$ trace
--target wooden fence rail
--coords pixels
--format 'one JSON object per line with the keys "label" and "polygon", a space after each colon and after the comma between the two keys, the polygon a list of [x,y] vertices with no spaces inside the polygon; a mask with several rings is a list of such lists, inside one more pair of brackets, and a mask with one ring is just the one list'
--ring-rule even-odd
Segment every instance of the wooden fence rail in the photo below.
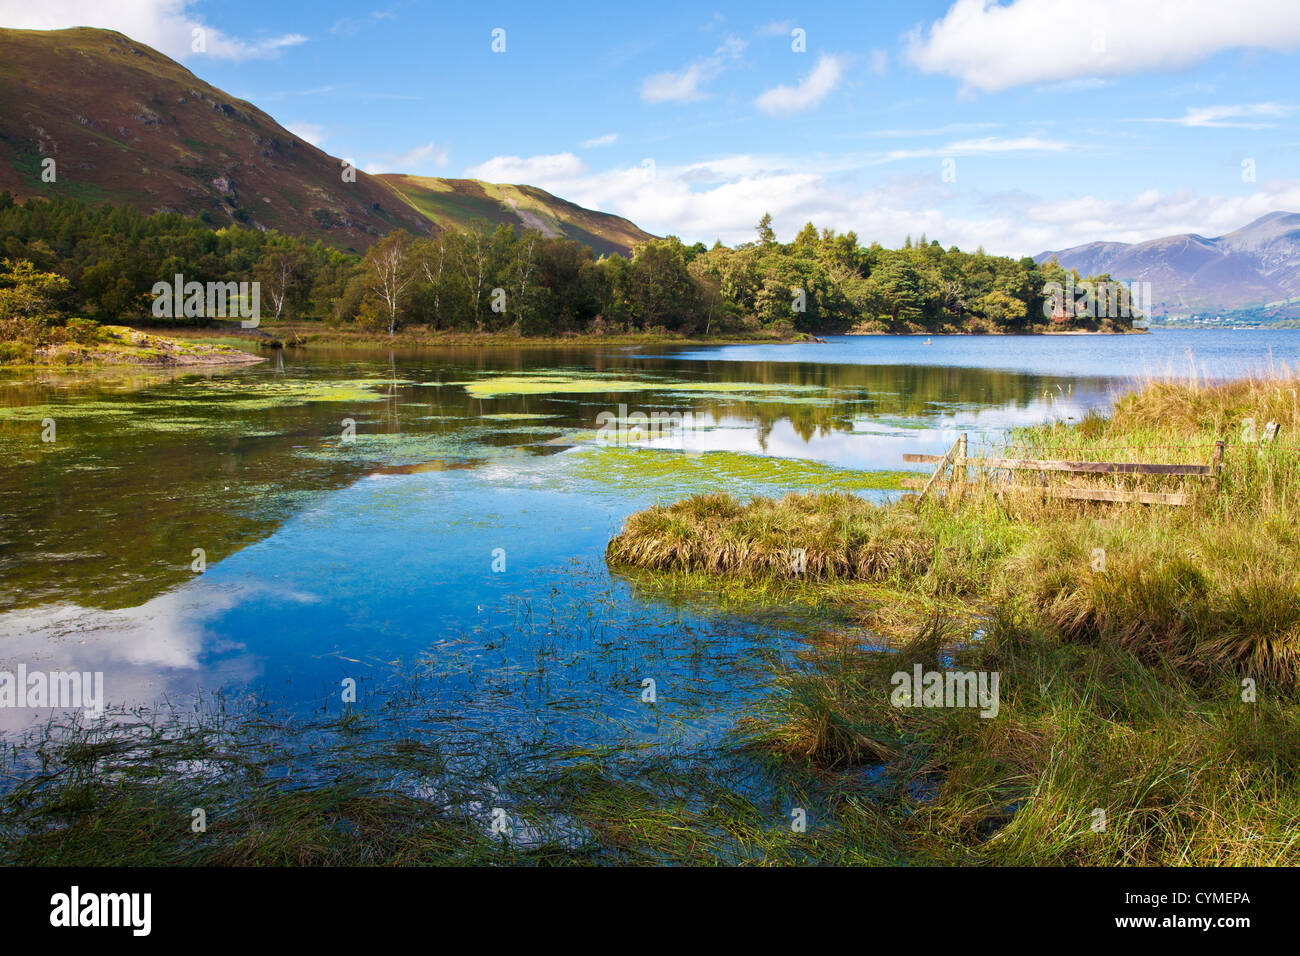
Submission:
{"label": "wooden fence rail", "polygon": [[[1216,440],[1212,460],[1206,465],[1164,463],[1096,462],[988,457],[970,457],[966,455],[967,436],[963,434],[944,455],[906,454],[902,456],[904,462],[938,464],[935,472],[927,479],[902,479],[903,488],[920,489],[920,494],[904,496],[919,503],[949,468],[953,470],[948,487],[961,486],[965,479],[967,467],[992,470],[1055,472],[1094,475],[1156,475],[1210,478],[1217,483],[1223,460],[1224,440]],[[1190,494],[1107,488],[1041,487],[1041,491],[1049,497],[1070,499],[1151,504],[1185,505],[1192,499]]]}

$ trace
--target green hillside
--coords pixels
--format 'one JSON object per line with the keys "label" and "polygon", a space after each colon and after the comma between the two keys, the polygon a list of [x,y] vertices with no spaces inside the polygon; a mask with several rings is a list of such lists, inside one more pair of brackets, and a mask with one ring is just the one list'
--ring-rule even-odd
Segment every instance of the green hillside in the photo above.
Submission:
{"label": "green hillside", "polygon": [[439,228],[465,228],[476,219],[494,226],[503,223],[522,228],[537,229],[550,238],[569,238],[590,246],[597,254],[619,253],[628,256],[634,244],[655,238],[624,218],[587,209],[532,186],[493,184],[476,180],[432,178],[398,174],[381,174],[379,178],[396,190]]}
{"label": "green hillside", "polygon": [[[292,134],[261,110],[206,83],[177,62],[115,31],[78,28],[53,31],[0,29],[0,187],[19,197],[62,197],[133,205],[145,212],[172,211],[200,217],[215,227],[238,224],[319,238],[340,248],[360,250],[396,227],[424,233],[428,225],[379,180],[359,171],[354,182],[344,182],[340,161]],[[56,161],[54,182],[41,178],[46,158]]]}
{"label": "green hillside", "polygon": [[[346,251],[361,252],[381,236],[400,228],[420,236],[445,228],[467,228],[475,219],[538,230],[589,244],[596,253],[629,252],[634,243],[652,238],[627,220],[583,208],[529,186],[499,186],[468,180],[445,180],[399,175],[373,176],[357,170],[352,182],[344,180],[343,162],[301,139],[260,109],[204,82],[176,61],[120,33],[103,29],[77,28],[51,31],[0,29],[0,188],[19,198],[60,198],[133,206],[145,213],[168,211],[198,217],[214,228],[235,224],[316,239]],[[55,164],[53,182],[41,175],[52,158]]]}

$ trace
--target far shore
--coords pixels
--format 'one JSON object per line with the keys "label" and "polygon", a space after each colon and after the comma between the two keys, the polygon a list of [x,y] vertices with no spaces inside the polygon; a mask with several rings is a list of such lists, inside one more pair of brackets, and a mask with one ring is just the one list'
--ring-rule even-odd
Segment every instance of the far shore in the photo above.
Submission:
{"label": "far shore", "polygon": [[447,346],[492,347],[616,346],[663,345],[710,346],[734,344],[790,344],[816,342],[818,337],[807,333],[780,334],[772,332],[698,336],[636,332],[526,336],[503,332],[480,332],[437,330],[424,326],[407,326],[391,336],[386,331],[371,331],[309,323],[265,324],[256,329],[246,330],[233,323],[171,328],[157,327],[155,331],[180,340],[229,344],[266,349],[305,347],[336,348],[443,347]]}
{"label": "far shore", "polygon": [[[688,336],[639,332],[523,336],[502,332],[443,331],[421,326],[407,327],[390,336],[385,332],[331,327],[316,323],[267,324],[256,329],[244,329],[235,323],[174,327],[148,325],[143,328],[104,325],[101,340],[87,344],[66,343],[33,350],[31,362],[6,363],[4,368],[93,368],[100,367],[209,368],[236,367],[267,361],[266,352],[282,349],[494,348],[531,348],[673,346],[698,347],[733,345],[826,343],[818,334],[796,332],[783,335],[772,331],[712,336]],[[828,333],[824,335],[958,337],[1057,335],[1072,336],[1127,334],[1149,334],[1147,329],[1109,330],[1067,330],[1035,329],[1012,332],[964,331],[887,331]]]}
{"label": "far shore", "polygon": [[275,325],[267,324],[255,330],[245,330],[233,325],[170,328],[164,333],[178,339],[229,344],[245,348],[297,348],[485,347],[654,346],[701,346],[822,343],[822,335],[884,336],[945,336],[950,337],[1147,334],[1146,329],[1106,330],[1063,330],[1039,329],[1011,332],[930,331],[793,333],[784,335],[771,332],[699,336],[668,335],[642,332],[525,336],[502,332],[476,332],[433,330],[425,326],[406,327],[390,337],[387,333],[326,326],[314,323],[287,323]]}
{"label": "far shore", "polygon": [[32,362],[5,363],[3,367],[9,369],[29,367],[40,368],[91,369],[105,367],[130,367],[164,369],[184,368],[191,369],[239,367],[268,361],[265,357],[235,346],[194,340],[182,341],[179,337],[154,333],[117,325],[101,326],[94,340],[82,342],[66,342],[35,348],[31,352]]}

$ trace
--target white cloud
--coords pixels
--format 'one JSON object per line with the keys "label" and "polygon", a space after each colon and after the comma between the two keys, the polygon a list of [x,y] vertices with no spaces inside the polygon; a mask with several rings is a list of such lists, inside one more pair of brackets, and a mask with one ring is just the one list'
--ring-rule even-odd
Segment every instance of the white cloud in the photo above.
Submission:
{"label": "white cloud", "polygon": [[694,64],[679,72],[666,72],[647,77],[642,83],[641,98],[648,103],[675,102],[688,102],[700,99],[704,95],[699,89],[700,84],[715,74],[699,64]]}
{"label": "white cloud", "polygon": [[617,134],[610,133],[592,138],[581,143],[582,148],[598,148],[613,145],[617,140]]}
{"label": "white cloud", "polygon": [[465,170],[465,175],[470,178],[499,183],[539,185],[544,182],[567,179],[581,174],[587,167],[575,154],[566,152],[561,154],[542,155],[524,158],[516,156],[499,156]]}
{"label": "white cloud", "polygon": [[448,163],[448,150],[431,142],[400,154],[386,156],[365,165],[365,171],[372,174],[384,172],[395,173],[421,174],[445,167]]}
{"label": "white cloud", "polygon": [[698,60],[679,71],[664,72],[647,77],[642,83],[641,98],[645,103],[678,102],[688,102],[700,99],[706,96],[700,87],[714,78],[742,53],[747,44],[733,36],[729,36],[711,56]]}
{"label": "white cloud", "polygon": [[1148,118],[1147,122],[1170,123],[1190,127],[1260,129],[1277,127],[1276,123],[1261,121],[1268,119],[1279,119],[1297,111],[1300,107],[1274,103],[1249,104],[1188,108],[1184,116],[1173,118]]}
{"label": "white cloud", "polygon": [[874,162],[888,162],[906,159],[1000,154],[1010,152],[1032,151],[1061,152],[1067,149],[1078,150],[1081,146],[1060,140],[1047,140],[1033,136],[1011,138],[993,137],[955,141],[939,147],[930,147],[917,149],[893,150],[877,158]]}
{"label": "white cloud", "polygon": [[[253,39],[235,37],[208,24],[199,14],[190,12],[194,0],[114,0],[110,4],[99,0],[61,0],[57,3],[34,3],[29,0],[0,0],[0,26],[25,29],[56,29],[85,26],[116,30],[175,59],[186,60],[202,55],[238,61],[277,55],[282,49],[303,43],[308,38],[297,33]],[[206,50],[200,54],[193,50],[195,29],[202,30]]]}
{"label": "white cloud", "polygon": [[1225,50],[1253,48],[1285,52],[1300,47],[1300,4],[1287,0],[1179,0],[1175,2],[1136,2],[1132,0],[1017,0],[1002,6],[987,0],[956,0],[942,19],[912,32],[907,52],[912,63],[926,72],[947,74],[960,79],[967,90],[994,92],[1017,86],[1183,68]]}
{"label": "white cloud", "polygon": [[[194,581],[157,596],[136,607],[117,609],[87,608],[68,602],[0,612],[0,642],[6,661],[26,661],[30,669],[104,672],[105,703],[110,707],[152,706],[164,699],[188,698],[196,687],[218,687],[253,681],[261,677],[262,661],[222,633],[226,629],[214,625],[227,611],[258,600],[312,604],[320,599],[312,594],[280,587],[264,585],[214,587]],[[0,708],[0,731],[13,731],[29,723],[36,712],[23,708]]]}
{"label": "white cloud", "polygon": [[[1187,231],[1216,235],[1233,230],[1272,210],[1300,208],[1300,179],[1259,183],[1251,194],[1239,196],[1149,191],[1116,200],[1090,198],[1063,201],[1016,192],[988,194],[942,182],[937,168],[926,175],[899,175],[863,187],[856,178],[872,155],[817,156],[738,154],[677,166],[645,162],[590,172],[574,157],[499,158],[468,173],[487,180],[531,183],[586,207],[618,214],[656,235],[676,234],[687,242],[721,240],[728,244],[754,240],[754,226],[765,211],[772,213],[777,234],[788,241],[806,221],[843,232],[856,230],[860,241],[899,245],[907,234],[927,233],[930,238],[971,251],[981,245],[990,253],[1023,256],[1098,240],[1134,241]],[[974,140],[949,144],[955,154],[1041,147],[1032,137],[994,141]]]}
{"label": "white cloud", "polygon": [[825,54],[820,56],[815,66],[796,87],[780,85],[761,94],[755,101],[759,109],[771,115],[783,116],[802,112],[816,107],[840,83],[847,60],[835,55]]}
{"label": "white cloud", "polygon": [[[833,182],[837,173],[857,166],[859,157],[850,157],[838,162],[810,163],[804,158],[741,155],[673,167],[658,165],[651,160],[597,172],[547,163],[513,159],[506,162],[533,164],[519,177],[500,176],[497,169],[484,169],[502,161],[498,159],[469,172],[480,178],[529,182],[579,204],[625,216],[654,234],[674,233],[690,241],[719,238],[728,243],[749,241],[754,238],[753,226],[766,210],[791,233],[809,219],[834,228],[861,228],[879,221],[879,211],[907,198],[884,190],[872,201],[859,203]],[[910,222],[898,232],[899,242],[907,231],[920,232]],[[900,224],[910,214],[899,207],[896,218]]]}
{"label": "white cloud", "polygon": [[1103,199],[1090,196],[1071,200],[1036,201],[1025,206],[1024,213],[1030,219],[1054,224],[1071,238],[1032,251],[1061,248],[1101,240],[1136,242],[1169,235],[1192,233],[1213,237],[1232,231],[1270,212],[1300,208],[1300,179],[1266,181],[1249,193],[1234,195],[1202,194],[1189,190],[1165,193],[1152,189],[1124,199]]}
{"label": "white cloud", "polygon": [[323,127],[318,124],[302,121],[293,121],[284,124],[287,129],[295,135],[318,148],[322,148],[326,138]]}

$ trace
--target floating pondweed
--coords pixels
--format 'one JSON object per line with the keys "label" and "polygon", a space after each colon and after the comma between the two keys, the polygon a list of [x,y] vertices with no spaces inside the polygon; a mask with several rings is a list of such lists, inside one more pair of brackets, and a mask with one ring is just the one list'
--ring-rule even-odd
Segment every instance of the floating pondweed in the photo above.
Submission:
{"label": "floating pondweed", "polygon": [[658,390],[674,392],[742,393],[822,391],[821,387],[809,385],[702,381],[692,382],[673,379],[647,379],[613,378],[590,375],[535,374],[531,375],[504,375],[474,380],[448,383],[463,386],[468,394],[477,398],[488,398],[505,395],[529,395],[595,393],[619,393]]}
{"label": "floating pondweed", "polygon": [[595,445],[572,452],[574,476],[607,485],[671,491],[682,497],[694,491],[727,490],[739,494],[805,490],[899,491],[905,473],[889,471],[856,471],[814,461],[725,451],[691,452],[663,449]]}

